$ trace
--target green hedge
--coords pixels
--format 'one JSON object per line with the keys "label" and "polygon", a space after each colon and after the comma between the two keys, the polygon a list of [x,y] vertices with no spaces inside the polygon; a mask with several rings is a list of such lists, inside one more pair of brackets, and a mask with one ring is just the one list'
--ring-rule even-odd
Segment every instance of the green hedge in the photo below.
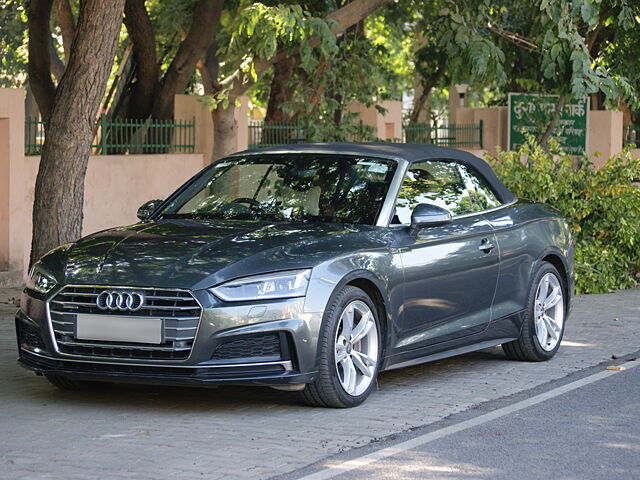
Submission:
{"label": "green hedge", "polygon": [[640,270],[640,186],[637,182],[640,178],[640,159],[632,156],[628,149],[608,159],[602,167],[595,168],[584,159],[577,159],[561,152],[556,143],[551,142],[548,152],[531,141],[518,151],[500,151],[496,157],[488,156],[488,160],[493,166],[496,173],[512,192],[520,197],[552,205],[563,213],[570,223],[576,246],[575,256],[576,266],[576,289],[578,293],[600,293],[627,288],[637,284]]}

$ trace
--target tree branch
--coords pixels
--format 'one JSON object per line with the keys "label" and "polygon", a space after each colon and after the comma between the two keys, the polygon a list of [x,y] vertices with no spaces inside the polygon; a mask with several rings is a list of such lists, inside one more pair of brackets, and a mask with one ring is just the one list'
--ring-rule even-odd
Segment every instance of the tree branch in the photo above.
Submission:
{"label": "tree branch", "polygon": [[50,65],[51,71],[53,75],[58,83],[60,82],[65,69],[65,65],[58,55],[58,53],[56,50],[53,37],[50,37],[49,41],[49,45]]}
{"label": "tree branch", "polygon": [[61,31],[63,40],[63,44],[65,63],[68,63],[72,45],[75,34],[75,21],[69,0],[55,0],[56,13]]}
{"label": "tree branch", "polygon": [[516,33],[507,31],[495,25],[488,21],[486,26],[489,30],[506,39],[517,46],[531,52],[538,52],[538,46],[530,40]]}
{"label": "tree branch", "polygon": [[[349,3],[325,17],[325,21],[332,21],[331,29],[332,33],[337,36],[341,35],[347,29],[356,24],[378,8],[390,0],[355,0]],[[254,64],[254,68],[258,78],[274,63],[279,61],[285,56],[292,55],[288,51],[282,49],[269,59],[257,59]],[[246,79],[242,82],[235,82],[231,93],[235,98],[245,93],[254,83],[251,79]],[[314,48],[320,44],[320,38],[314,37],[309,40],[309,48]],[[223,79],[218,85],[229,83],[229,79]],[[216,94],[219,94],[222,89],[216,89]]]}
{"label": "tree branch", "polygon": [[47,120],[52,109],[56,90],[51,74],[50,53],[49,47],[51,36],[49,24],[52,6],[52,0],[33,0],[27,4],[27,23],[29,31],[28,54],[28,69],[29,83],[37,103],[43,119]]}
{"label": "tree branch", "polygon": [[152,24],[145,6],[145,0],[126,0],[124,11],[124,22],[133,46],[133,53],[136,67],[135,74],[136,79],[133,85],[126,115],[128,118],[147,119],[151,113],[159,75],[159,69],[156,55],[155,38]]}
{"label": "tree branch", "polygon": [[569,97],[567,94],[563,94],[558,98],[553,115],[548,125],[544,132],[536,139],[541,146],[546,150],[547,145],[550,138],[559,121],[563,109],[565,104]]}
{"label": "tree branch", "polygon": [[223,7],[223,0],[199,0],[194,11],[193,22],[190,29],[178,50],[162,81],[152,109],[153,118],[165,119],[173,117],[173,97],[175,93],[184,89],[195,68],[196,64],[203,56],[213,40],[215,29],[219,23]]}

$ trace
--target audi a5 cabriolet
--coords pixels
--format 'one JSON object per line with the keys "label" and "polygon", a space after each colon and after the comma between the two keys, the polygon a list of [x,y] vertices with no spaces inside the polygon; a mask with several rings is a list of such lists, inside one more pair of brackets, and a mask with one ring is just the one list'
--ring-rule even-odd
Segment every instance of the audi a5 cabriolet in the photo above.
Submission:
{"label": "audi a5 cabriolet", "polygon": [[32,267],[16,319],[20,363],[62,389],[79,389],[91,381],[194,385],[245,384],[300,392],[309,405],[348,408],[362,403],[372,391],[380,372],[502,344],[507,359],[542,361],[552,358],[560,347],[573,289],[573,248],[567,223],[555,209],[515,198],[484,161],[466,152],[426,145],[345,143],[341,144],[305,144],[246,151],[229,156],[204,169],[166,199],[147,202],[138,211],[140,223],[98,232],[49,252]]}

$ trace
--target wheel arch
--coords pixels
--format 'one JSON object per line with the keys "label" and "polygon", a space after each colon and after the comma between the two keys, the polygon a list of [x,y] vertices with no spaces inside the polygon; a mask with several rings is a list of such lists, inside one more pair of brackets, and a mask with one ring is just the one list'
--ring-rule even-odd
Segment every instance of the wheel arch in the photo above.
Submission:
{"label": "wheel arch", "polygon": [[555,267],[561,275],[561,279],[564,285],[567,299],[565,308],[568,313],[573,294],[571,290],[573,285],[567,260],[560,250],[553,248],[548,248],[540,255],[538,263],[545,262],[549,263]]}
{"label": "wheel arch", "polygon": [[382,349],[382,358],[386,354],[391,322],[389,301],[384,282],[377,277],[373,272],[366,270],[357,270],[351,272],[343,277],[341,281],[337,284],[332,294],[332,297],[345,286],[350,285],[361,289],[366,293],[375,305],[382,330],[381,335],[383,339],[381,343]]}

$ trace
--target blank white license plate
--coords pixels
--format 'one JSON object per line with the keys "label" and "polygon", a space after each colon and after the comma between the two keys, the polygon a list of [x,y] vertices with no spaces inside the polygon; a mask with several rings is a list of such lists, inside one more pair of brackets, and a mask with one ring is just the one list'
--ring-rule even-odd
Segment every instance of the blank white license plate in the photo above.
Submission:
{"label": "blank white license plate", "polygon": [[90,340],[158,344],[162,343],[162,319],[156,318],[146,318],[106,315],[78,314],[76,322],[76,338],[83,340]]}

